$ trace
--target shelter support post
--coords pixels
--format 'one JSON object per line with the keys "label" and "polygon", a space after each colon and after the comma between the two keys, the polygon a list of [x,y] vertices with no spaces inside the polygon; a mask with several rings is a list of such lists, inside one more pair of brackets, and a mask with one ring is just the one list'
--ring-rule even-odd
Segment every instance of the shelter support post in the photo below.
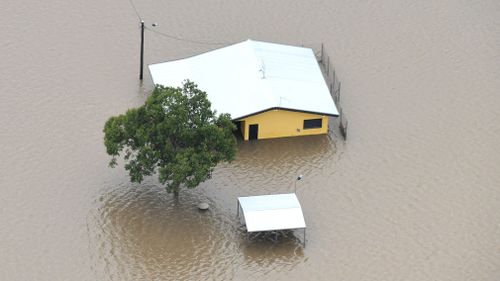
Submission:
{"label": "shelter support post", "polygon": [[320,60],[322,64],[324,64],[324,60],[323,62],[324,57],[323,52],[324,54],[324,47],[322,42],[321,44],[321,59]]}
{"label": "shelter support post", "polygon": [[306,243],[306,228],[304,228],[304,238],[303,245],[305,249]]}
{"label": "shelter support post", "polygon": [[327,76],[329,76],[330,66],[330,57],[327,57],[327,63],[326,68]]}
{"label": "shelter support post", "polygon": [[239,219],[239,216],[240,204],[238,200],[237,201],[237,216]]}

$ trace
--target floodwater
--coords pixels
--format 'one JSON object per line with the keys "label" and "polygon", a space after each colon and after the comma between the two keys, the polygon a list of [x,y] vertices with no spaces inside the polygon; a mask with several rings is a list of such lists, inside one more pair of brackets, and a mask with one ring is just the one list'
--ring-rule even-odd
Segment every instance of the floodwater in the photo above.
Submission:
{"label": "floodwater", "polygon": [[[203,41],[227,43],[249,39],[316,46],[323,42],[342,82],[342,105],[349,119],[349,139],[344,143],[336,130],[327,136],[239,143],[236,161],[218,166],[212,179],[194,190],[184,191],[176,201],[152,177],[141,184],[131,184],[122,167],[108,169],[102,131],[106,118],[141,104],[152,86],[147,72],[143,85],[138,81],[139,47],[138,19],[128,1],[25,1],[3,0],[0,11],[0,156],[0,280],[404,280],[500,280],[500,62],[500,1],[188,1],[135,1],[135,6],[148,26],[157,21],[156,32]],[[247,240],[235,218],[237,196],[293,191],[297,174],[304,174],[304,179],[296,184],[308,228],[306,249],[301,246],[302,232]],[[218,46],[179,41],[147,30],[145,63],[153,63],[203,52]],[[210,202],[211,210],[200,214],[194,206],[201,201]]]}

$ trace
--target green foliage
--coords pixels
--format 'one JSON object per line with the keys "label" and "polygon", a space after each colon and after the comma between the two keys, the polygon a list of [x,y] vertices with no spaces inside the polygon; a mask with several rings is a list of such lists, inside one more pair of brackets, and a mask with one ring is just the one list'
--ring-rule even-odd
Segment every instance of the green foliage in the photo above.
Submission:
{"label": "green foliage", "polygon": [[145,177],[158,173],[160,182],[165,185],[168,191],[178,193],[181,187],[194,188],[210,177],[215,166],[220,162],[233,160],[236,152],[236,141],[232,131],[236,129],[228,113],[217,116],[211,109],[206,93],[198,89],[195,83],[186,80],[181,88],[157,86],[141,108],[130,109],[124,114],[109,118],[104,127],[104,141],[107,152],[112,158],[110,162],[110,167],[115,167],[121,152],[125,161],[125,168],[129,173],[132,182],[141,182]]}

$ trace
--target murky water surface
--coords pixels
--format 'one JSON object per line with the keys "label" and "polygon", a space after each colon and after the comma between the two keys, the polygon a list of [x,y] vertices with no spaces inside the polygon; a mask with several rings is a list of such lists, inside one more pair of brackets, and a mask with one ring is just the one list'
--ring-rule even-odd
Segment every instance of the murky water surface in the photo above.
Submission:
{"label": "murky water surface", "polygon": [[[323,41],[342,82],[342,104],[349,118],[349,141],[343,142],[336,131],[327,136],[240,143],[235,162],[218,166],[213,178],[196,189],[183,192],[178,200],[166,193],[153,177],[142,184],[130,184],[123,168],[109,169],[102,141],[102,128],[106,118],[142,103],[152,85],[148,73],[143,86],[138,82],[139,40],[138,20],[128,1],[2,1],[0,12],[0,100],[0,280],[429,280],[500,280],[500,2],[496,1],[367,1],[136,1],[136,7],[148,25],[158,21],[155,31],[210,42],[236,42],[249,39],[316,46]],[[305,175],[296,187],[308,227],[308,247],[301,247],[301,232],[248,240],[236,219],[236,196],[292,192],[296,175]],[[151,63],[192,55],[218,46],[177,41],[150,31],[146,33],[146,63]],[[210,202],[211,210],[203,214],[194,207],[201,201]]]}

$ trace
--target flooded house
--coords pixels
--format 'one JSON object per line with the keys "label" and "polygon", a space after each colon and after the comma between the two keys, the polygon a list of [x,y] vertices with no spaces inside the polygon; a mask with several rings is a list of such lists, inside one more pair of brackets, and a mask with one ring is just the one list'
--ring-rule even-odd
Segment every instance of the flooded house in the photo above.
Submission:
{"label": "flooded house", "polygon": [[336,118],[339,114],[312,49],[308,48],[249,40],[183,59],[148,65],[154,84],[177,87],[186,79],[193,81],[207,94],[213,109],[220,113],[229,113],[239,129],[244,140],[268,139],[273,138],[327,134],[330,115]]}

